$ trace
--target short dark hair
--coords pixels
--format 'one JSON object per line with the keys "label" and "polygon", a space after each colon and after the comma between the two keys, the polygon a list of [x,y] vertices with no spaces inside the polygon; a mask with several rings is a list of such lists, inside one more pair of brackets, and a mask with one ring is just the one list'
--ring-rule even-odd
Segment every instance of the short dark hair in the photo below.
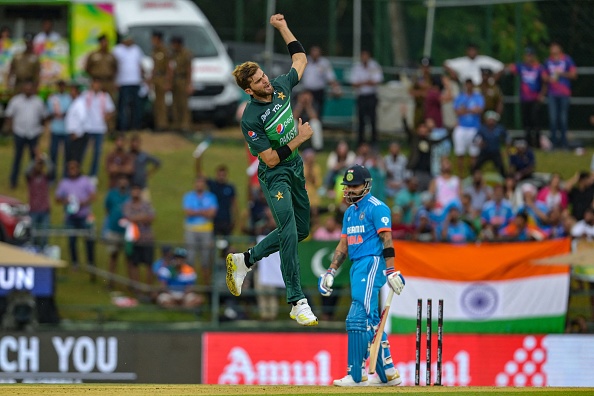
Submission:
{"label": "short dark hair", "polygon": [[170,40],[171,43],[179,44],[183,44],[184,42],[183,37],[179,36],[172,36]]}
{"label": "short dark hair", "polygon": [[526,222],[528,221],[528,217],[527,213],[523,210],[519,212],[518,212],[516,216],[517,217],[521,218]]}
{"label": "short dark hair", "polygon": [[163,38],[163,32],[159,31],[153,31],[152,33],[152,37],[158,38],[158,39],[162,40]]}

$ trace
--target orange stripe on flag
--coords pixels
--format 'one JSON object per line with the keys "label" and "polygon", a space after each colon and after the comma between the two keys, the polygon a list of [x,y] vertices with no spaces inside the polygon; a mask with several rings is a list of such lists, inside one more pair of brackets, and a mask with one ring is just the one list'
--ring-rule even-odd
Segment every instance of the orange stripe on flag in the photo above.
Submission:
{"label": "orange stripe on flag", "polygon": [[491,243],[460,245],[437,243],[394,241],[394,246],[396,251],[395,264],[396,269],[401,271],[404,276],[414,276],[464,282],[466,281],[505,280],[569,272],[569,266],[542,266],[530,264],[533,260],[570,252],[570,239],[557,239],[548,241],[536,242],[501,243]]}

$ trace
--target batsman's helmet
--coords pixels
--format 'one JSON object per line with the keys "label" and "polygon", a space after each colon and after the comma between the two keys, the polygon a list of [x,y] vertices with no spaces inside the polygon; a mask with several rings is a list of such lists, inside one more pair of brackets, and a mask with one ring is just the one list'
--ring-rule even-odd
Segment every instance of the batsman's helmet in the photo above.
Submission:
{"label": "batsman's helmet", "polygon": [[347,169],[343,178],[342,185],[345,186],[357,186],[364,185],[363,189],[360,191],[348,191],[345,187],[344,192],[344,197],[347,203],[352,204],[357,202],[370,191],[372,179],[369,170],[364,166],[356,164]]}

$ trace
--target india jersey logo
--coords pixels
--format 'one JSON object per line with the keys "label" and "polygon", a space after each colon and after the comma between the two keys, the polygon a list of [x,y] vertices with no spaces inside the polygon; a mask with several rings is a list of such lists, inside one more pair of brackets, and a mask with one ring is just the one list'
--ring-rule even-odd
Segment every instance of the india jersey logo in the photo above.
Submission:
{"label": "india jersey logo", "polygon": [[253,139],[257,138],[257,134],[253,131],[248,131],[248,136]]}
{"label": "india jersey logo", "polygon": [[278,124],[276,128],[277,134],[281,135],[285,132],[285,128],[283,124]]}

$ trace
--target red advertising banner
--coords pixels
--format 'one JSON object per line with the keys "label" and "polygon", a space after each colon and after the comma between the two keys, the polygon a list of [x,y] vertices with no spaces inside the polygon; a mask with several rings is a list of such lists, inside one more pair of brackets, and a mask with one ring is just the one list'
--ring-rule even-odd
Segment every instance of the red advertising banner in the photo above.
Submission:
{"label": "red advertising banner", "polygon": [[267,385],[280,384],[303,385],[330,385],[333,379],[345,376],[347,357],[347,341],[346,334],[277,333],[204,333],[203,338],[203,363],[202,382],[208,384],[250,384]]}
{"label": "red advertising banner", "polygon": [[[347,356],[347,334],[275,333],[204,333],[203,338],[203,363],[202,382],[208,384],[255,384],[262,385],[281,384],[304,385],[330,385],[334,379],[342,378],[346,374]],[[543,336],[507,335],[449,335],[444,335],[443,354],[442,385],[450,386],[547,386],[546,363],[546,349],[543,343]],[[393,335],[389,337],[394,362],[401,375],[404,385],[414,385],[415,353],[414,335]],[[436,336],[432,350],[432,377],[434,382],[436,367]],[[424,342],[421,356],[425,357]],[[427,365],[422,361],[422,372]],[[426,378],[423,371],[420,378]]]}

